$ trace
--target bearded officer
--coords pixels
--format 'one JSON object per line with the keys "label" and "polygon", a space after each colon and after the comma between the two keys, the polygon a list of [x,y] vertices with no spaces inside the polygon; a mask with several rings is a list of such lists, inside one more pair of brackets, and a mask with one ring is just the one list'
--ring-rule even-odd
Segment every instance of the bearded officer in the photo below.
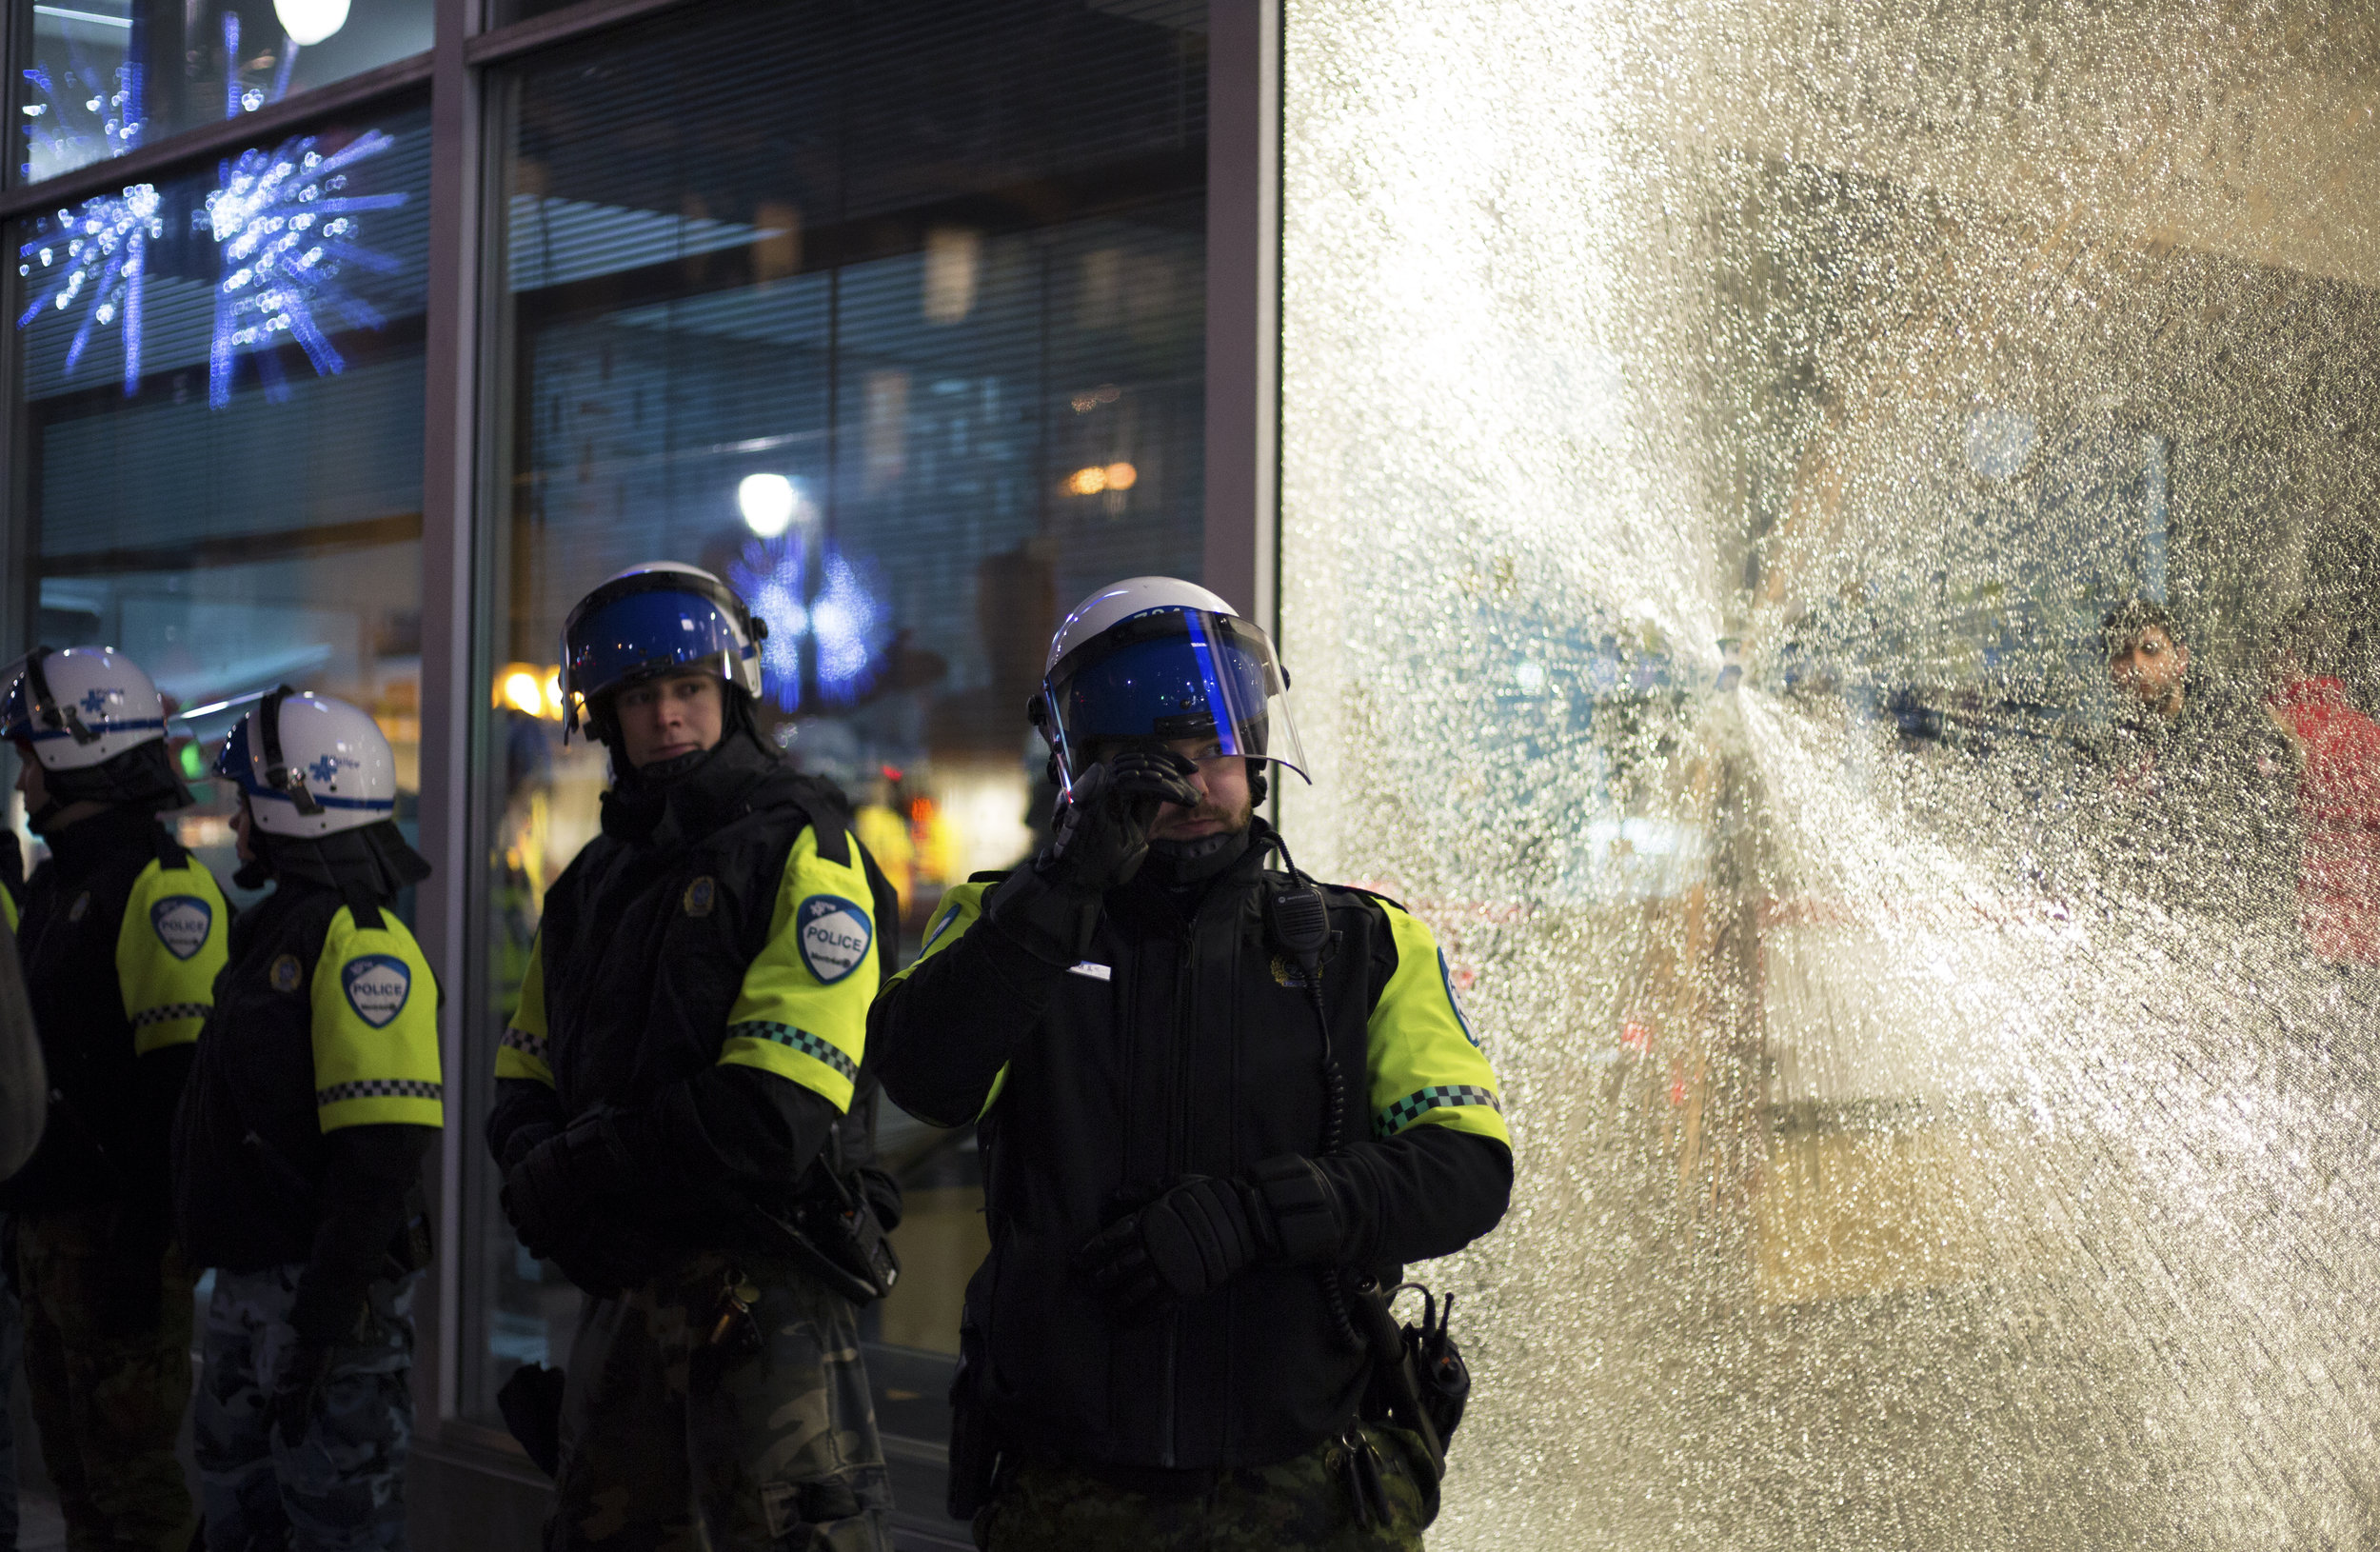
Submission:
{"label": "bearded officer", "polygon": [[920,957],[877,1004],[870,1032],[888,1095],[912,1114],[944,1124],[980,1122],[991,1249],[967,1292],[953,1507],[983,1495],[975,1535],[988,1548],[1415,1547],[1438,1499],[1436,1453],[1420,1435],[1359,1414],[1372,1367],[1358,1332],[1364,1278],[1393,1285],[1399,1263],[1455,1251],[1497,1224],[1509,1193],[1512,1156],[1492,1071],[1465,1025],[1431,932],[1396,904],[1358,890],[1312,886],[1255,809],[1270,765],[1298,768],[1283,675],[1266,636],[1209,591],[1171,578],[1130,578],[1087,598],[1057,631],[1036,712],[1064,794],[1053,842],[1028,866],[952,890]]}
{"label": "bearded officer", "polygon": [[208,1545],[218,1552],[287,1545],[304,1552],[405,1545],[405,1471],[413,1424],[411,1301],[428,1252],[419,1170],[444,1122],[436,985],[421,949],[394,908],[399,893],[431,870],[395,825],[396,771],[388,744],[368,714],[345,702],[284,687],[269,694],[229,733],[215,770],[238,786],[239,884],[273,892],[239,920],[175,1130],[177,1216],[190,1262],[217,1271],[207,1316],[196,1436]]}
{"label": "bearded officer", "polygon": [[488,1144],[506,1172],[504,1202],[526,1244],[589,1293],[564,1387],[551,1547],[887,1547],[888,1485],[858,1340],[855,1300],[874,1294],[803,1255],[783,1227],[820,1201],[843,1201],[863,1233],[894,1204],[853,1181],[873,1090],[862,1068],[866,1013],[886,953],[875,924],[895,922],[889,889],[854,838],[839,794],[785,766],[755,728],[762,622],[718,578],[690,567],[655,562],[612,577],[577,605],[565,627],[566,737],[580,727],[607,746],[614,784],[603,800],[602,829],[548,890],[520,1005],[500,1050]]}
{"label": "bearded officer", "polygon": [[0,734],[15,744],[30,824],[51,852],[30,881],[18,945],[52,1088],[44,1141],[28,1165],[0,1188],[0,1207],[15,1214],[30,1400],[73,1546],[181,1549],[191,1536],[192,1508],[172,1446],[190,1395],[191,1277],[172,1246],[168,1136],[225,950],[229,913],[213,876],[186,852],[157,815],[191,802],[167,752],[164,701],[145,671],[109,647],[41,648],[21,663],[0,709]]}

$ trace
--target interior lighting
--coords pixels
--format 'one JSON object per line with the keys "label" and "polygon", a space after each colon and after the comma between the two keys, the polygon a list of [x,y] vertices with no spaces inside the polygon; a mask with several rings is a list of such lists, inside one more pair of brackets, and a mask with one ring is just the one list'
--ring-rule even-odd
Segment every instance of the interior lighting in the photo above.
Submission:
{"label": "interior lighting", "polygon": [[740,482],[737,491],[737,505],[746,527],[757,538],[773,539],[783,535],[791,524],[799,501],[792,482],[783,474],[764,472],[747,475]]}
{"label": "interior lighting", "polygon": [[274,12],[291,42],[302,47],[311,47],[321,43],[340,30],[347,20],[350,8],[349,0],[275,0]]}
{"label": "interior lighting", "polygon": [[1137,482],[1138,476],[1136,468],[1128,462],[1118,462],[1106,466],[1103,471],[1105,488],[1114,491],[1129,490]]}
{"label": "interior lighting", "polygon": [[1094,466],[1078,469],[1065,482],[1064,488],[1074,494],[1082,495],[1098,494],[1107,488],[1108,476],[1106,468]]}
{"label": "interior lighting", "polygon": [[508,667],[502,679],[500,686],[502,704],[530,717],[542,716],[546,703],[536,670],[527,665],[513,665]]}

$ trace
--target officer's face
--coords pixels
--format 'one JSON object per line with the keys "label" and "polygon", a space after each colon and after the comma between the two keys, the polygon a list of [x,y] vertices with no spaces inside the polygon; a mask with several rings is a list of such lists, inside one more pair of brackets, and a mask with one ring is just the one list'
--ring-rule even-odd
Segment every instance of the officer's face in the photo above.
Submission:
{"label": "officer's face", "polygon": [[2164,628],[2151,625],[2110,661],[2110,673],[2118,689],[2137,699],[2142,705],[2171,716],[2180,712],[2183,682],[2190,659],[2186,648],[2174,642]]}
{"label": "officer's face", "polygon": [[1171,740],[1166,746],[1195,764],[1198,769],[1184,780],[1202,796],[1196,808],[1171,804],[1161,805],[1150,833],[1153,840],[1188,841],[1244,828],[1251,819],[1253,806],[1245,757],[1223,754],[1213,738]]}
{"label": "officer's face", "polygon": [[18,763],[18,772],[14,786],[23,798],[26,809],[30,813],[38,811],[47,801],[46,786],[43,769],[33,752],[30,745],[23,742],[12,742]]}
{"label": "officer's face", "polygon": [[700,752],[717,746],[724,728],[723,686],[718,677],[700,671],[689,672],[645,682],[619,692],[614,708],[626,756],[634,768]]}

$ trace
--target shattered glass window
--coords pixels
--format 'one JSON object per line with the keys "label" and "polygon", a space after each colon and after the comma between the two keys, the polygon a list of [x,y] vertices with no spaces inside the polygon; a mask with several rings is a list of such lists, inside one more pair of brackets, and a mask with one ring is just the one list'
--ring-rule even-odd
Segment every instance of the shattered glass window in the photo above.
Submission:
{"label": "shattered glass window", "polygon": [[1492,11],[1298,0],[1285,21],[1282,628],[1319,786],[1286,794],[1285,826],[1310,866],[1403,897],[1437,928],[1507,1090],[1519,1170],[1506,1225],[1425,1279],[1458,1293],[1476,1383],[1434,1546],[2083,1547],[2363,1544],[2380,1533],[2379,1385],[2364,1312],[2380,1260],[2380,598],[2374,389],[2380,387],[2380,31],[2364,13],[2173,7],[1506,5]]}

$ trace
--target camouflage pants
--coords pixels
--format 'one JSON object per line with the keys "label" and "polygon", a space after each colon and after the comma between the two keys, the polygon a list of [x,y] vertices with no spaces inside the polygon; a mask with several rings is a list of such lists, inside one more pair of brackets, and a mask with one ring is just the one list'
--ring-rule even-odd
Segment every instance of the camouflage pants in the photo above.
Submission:
{"label": "camouflage pants", "polygon": [[[546,1533],[550,1552],[598,1548],[605,1552],[889,1552],[889,1486],[851,1303],[785,1264],[698,1254],[622,1297],[587,1301],[572,1350],[563,1403],[556,1506]],[[749,1326],[734,1322],[727,1342],[710,1343],[729,1290],[745,1279],[758,1291]]]}
{"label": "camouflage pants", "polygon": [[1362,1431],[1374,1446],[1389,1508],[1387,1522],[1359,1526],[1346,1482],[1347,1447],[1337,1440],[1273,1466],[1221,1471],[1207,1491],[1180,1498],[1133,1492],[1060,1462],[1027,1461],[975,1518],[975,1542],[987,1552],[1420,1552],[1422,1528],[1435,1514],[1437,1490],[1418,1440],[1399,1430],[1364,1424]]}
{"label": "camouflage pants", "polygon": [[294,1447],[268,1424],[267,1406],[297,1338],[288,1322],[302,1266],[294,1263],[249,1273],[218,1272],[207,1315],[205,1369],[195,1420],[208,1552],[258,1552],[288,1546],[295,1552],[385,1552],[406,1546],[405,1470],[413,1427],[411,1301],[421,1275],[369,1285],[369,1308],[355,1341],[334,1349],[318,1411]]}
{"label": "camouflage pants", "polygon": [[98,1208],[22,1215],[17,1222],[24,1326],[24,1360],[30,1405],[41,1438],[44,1461],[60,1501],[71,1552],[119,1552],[132,1548],[183,1552],[194,1527],[193,1506],[173,1447],[190,1395],[191,1281],[171,1250],[164,1257],[159,1320],[154,1326],[127,1334],[103,1333],[96,1321],[101,1287],[116,1271],[107,1245],[111,1211]]}

